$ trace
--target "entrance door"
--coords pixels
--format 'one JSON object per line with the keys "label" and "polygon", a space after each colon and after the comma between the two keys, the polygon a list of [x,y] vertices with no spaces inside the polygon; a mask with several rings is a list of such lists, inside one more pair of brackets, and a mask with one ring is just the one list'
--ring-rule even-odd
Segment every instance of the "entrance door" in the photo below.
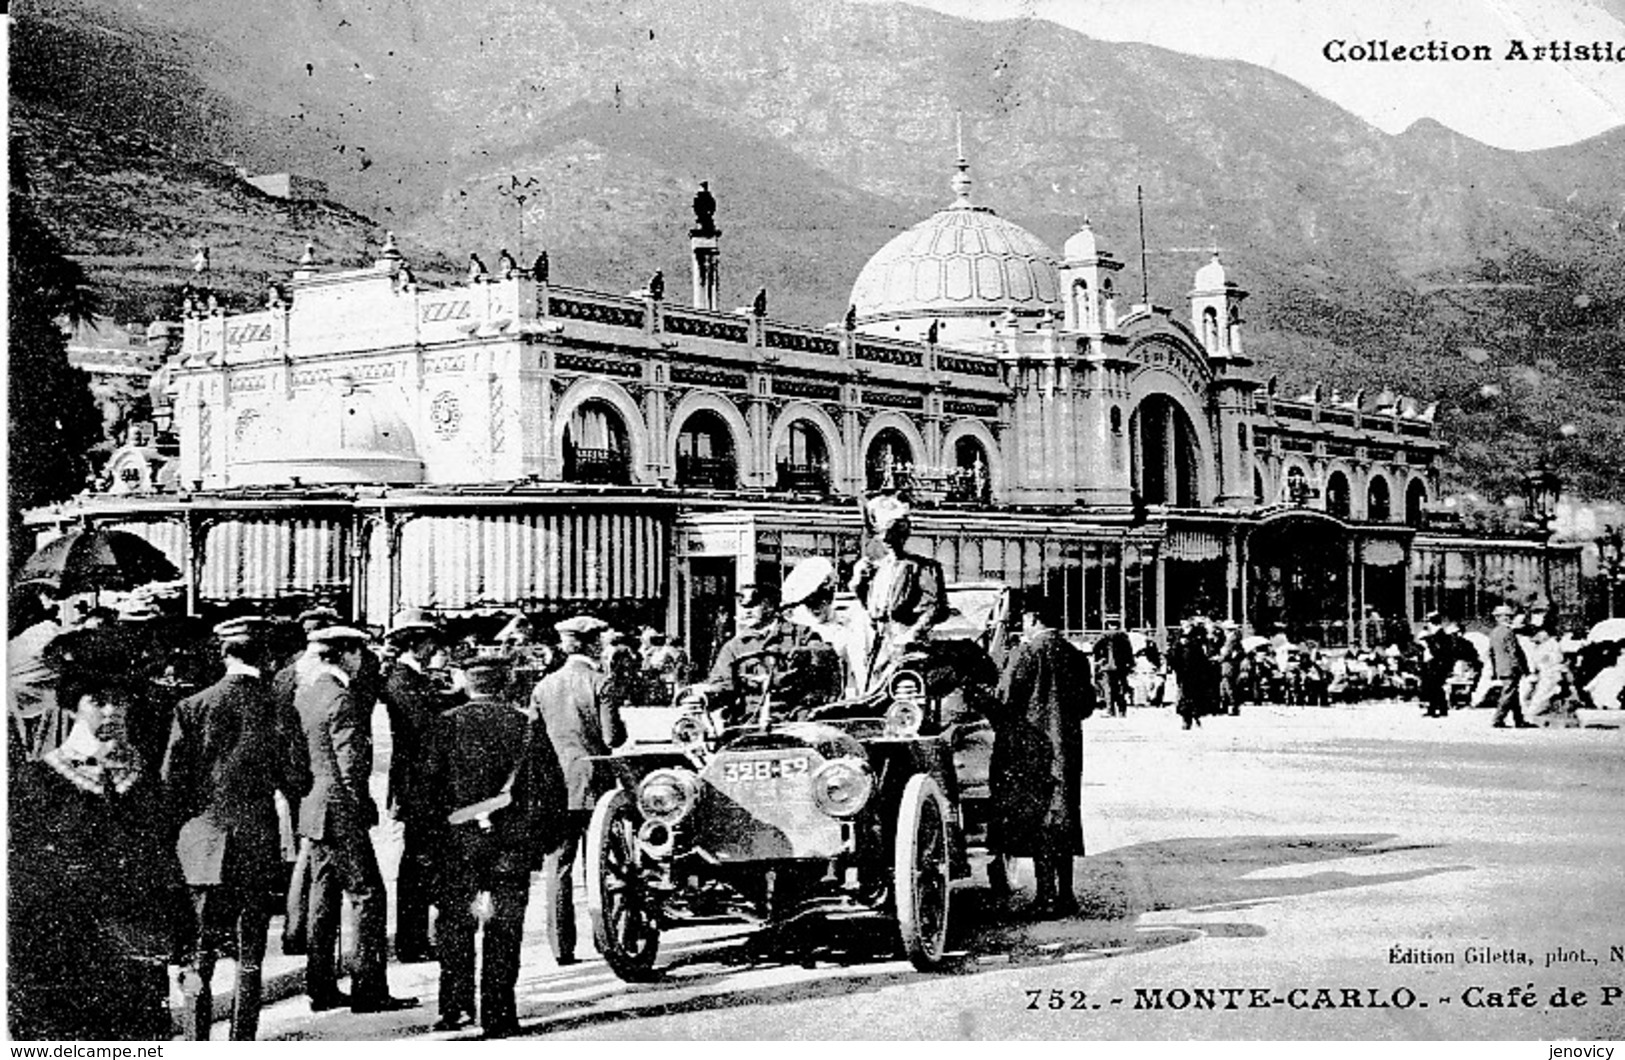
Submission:
{"label": "entrance door", "polygon": [[693,680],[703,679],[722,644],[733,635],[736,587],[736,560],[731,557],[695,557],[688,560],[688,590],[685,601],[686,619],[684,626],[688,640],[688,651],[693,664]]}
{"label": "entrance door", "polygon": [[1347,645],[1349,608],[1349,578],[1345,532],[1327,520],[1289,517],[1254,529],[1248,541],[1248,617],[1257,633],[1270,637],[1280,628],[1294,642],[1311,640],[1324,647],[1341,647]]}

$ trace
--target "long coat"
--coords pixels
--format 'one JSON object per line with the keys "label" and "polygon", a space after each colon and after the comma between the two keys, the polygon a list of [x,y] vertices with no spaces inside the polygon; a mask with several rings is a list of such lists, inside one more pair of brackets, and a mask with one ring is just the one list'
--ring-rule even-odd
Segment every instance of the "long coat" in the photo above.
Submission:
{"label": "long coat", "polygon": [[570,655],[562,668],[544,677],[532,693],[532,704],[542,721],[555,751],[565,784],[568,810],[577,811],[592,810],[594,803],[594,768],[590,758],[609,754],[611,748],[625,740],[626,734],[617,704],[601,694],[605,676],[595,663],[582,655]]}
{"label": "long coat", "polygon": [[362,713],[348,685],[330,665],[318,671],[297,689],[295,704],[308,745],[313,781],[310,791],[300,804],[298,834],[314,840],[334,840],[358,830],[364,832],[378,822],[378,813],[368,785],[374,762],[370,718]]}
{"label": "long coat", "polygon": [[475,700],[456,707],[435,721],[428,736],[422,774],[425,807],[443,824],[451,812],[496,796],[511,776],[513,804],[493,814],[489,831],[473,825],[450,827],[452,851],[467,868],[502,875],[524,875],[541,869],[543,856],[561,840],[566,794],[556,756],[539,721],[532,721],[525,712],[501,700]]}
{"label": "long coat", "polygon": [[1082,755],[1081,722],[1095,710],[1095,696],[1088,657],[1051,629],[1027,637],[1010,655],[999,685],[999,705],[993,719],[995,738],[990,771],[992,806],[989,834],[989,849],[1009,856],[1056,856],[1085,853],[1081,822]]}
{"label": "long coat", "polygon": [[389,804],[402,820],[418,820],[434,812],[433,788],[422,780],[428,756],[430,734],[436,722],[446,710],[455,705],[455,699],[439,690],[428,675],[404,661],[397,661],[387,676],[382,697],[390,722],[392,746],[389,773]]}
{"label": "long coat", "polygon": [[281,874],[280,825],[273,794],[280,790],[292,806],[312,787],[309,746],[292,705],[276,701],[266,680],[244,673],[230,673],[214,685],[178,703],[162,773],[172,812],[182,827],[176,849],[188,885],[237,885],[249,890],[263,890]]}

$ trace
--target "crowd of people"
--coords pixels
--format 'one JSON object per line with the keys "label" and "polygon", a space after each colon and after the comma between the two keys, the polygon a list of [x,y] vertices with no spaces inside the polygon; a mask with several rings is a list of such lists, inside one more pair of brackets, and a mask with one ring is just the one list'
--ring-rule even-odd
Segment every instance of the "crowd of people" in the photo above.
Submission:
{"label": "crowd of people", "polygon": [[[1081,722],[1097,709],[1121,716],[1132,702],[1173,707],[1184,728],[1261,701],[1312,704],[1379,689],[1415,692],[1430,717],[1475,700],[1496,707],[1492,725],[1525,727],[1574,701],[1575,671],[1543,614],[1501,607],[1482,651],[1452,622],[1430,613],[1415,638],[1337,657],[1282,636],[1245,638],[1236,623],[1192,615],[1171,632],[1166,650],[1113,626],[1085,652],[1069,642],[1045,599],[1024,602],[1022,635],[1000,673],[987,658],[972,666],[931,635],[947,610],[940,566],[907,550],[908,508],[883,496],[870,512],[882,549],[852,572],[857,611],[838,613],[835,568],[825,560],[805,560],[781,586],[744,586],[737,599],[737,629],[700,677],[681,643],[650,627],[624,632],[584,613],[548,625],[516,615],[491,643],[451,634],[441,617],[413,608],[375,637],[319,605],[286,622],[240,613],[208,628],[137,592],[116,611],[86,610],[65,627],[48,586],[36,586],[38,612],[14,628],[10,645],[11,889],[10,1031],[21,1038],[168,1038],[169,965],[178,966],[184,1034],[206,1039],[212,1018],[215,964],[227,954],[236,962],[231,1038],[255,1038],[271,917],[283,915],[283,953],[303,956],[311,1011],[387,1012],[419,1004],[389,990],[388,896],[370,831],[383,817],[372,793],[374,708],[387,718],[391,754],[383,810],[400,825],[401,855],[394,896],[396,961],[439,963],[438,1030],[480,1025],[490,1038],[514,1034],[522,931],[534,872],[542,875],[548,943],[558,965],[578,960],[572,874],[599,788],[592,763],[626,740],[625,710],[673,701],[685,688],[705,691],[729,720],[868,697],[899,664],[919,665],[932,685],[939,664],[986,694],[968,701],[992,723],[990,880],[996,895],[1009,893],[1005,859],[1033,857],[1042,911],[1074,913],[1071,863],[1081,853]],[[355,910],[356,948],[348,992],[341,990],[340,911],[347,895]]]}

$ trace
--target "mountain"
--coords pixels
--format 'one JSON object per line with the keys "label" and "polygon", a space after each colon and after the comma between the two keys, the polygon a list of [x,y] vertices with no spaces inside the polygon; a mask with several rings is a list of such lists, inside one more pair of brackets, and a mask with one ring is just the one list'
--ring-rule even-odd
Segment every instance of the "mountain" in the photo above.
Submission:
{"label": "mountain", "polygon": [[[1177,307],[1212,242],[1247,288],[1251,351],[1290,391],[1320,379],[1347,392],[1394,387],[1440,404],[1465,484],[1499,496],[1570,421],[1580,429],[1558,452],[1586,493],[1625,494],[1625,383],[1620,352],[1625,326],[1625,129],[1560,149],[1523,154],[1488,148],[1427,121],[1391,137],[1283,77],[1243,63],[1198,59],[1143,45],[1103,43],[1037,20],[979,24],[900,5],[726,0],[490,0],[474,7],[443,0],[213,0],[61,0],[19,4],[13,36],[13,105],[36,165],[74,178],[42,182],[62,235],[110,290],[157,291],[180,276],[194,239],[209,241],[217,269],[238,268],[245,293],[289,264],[312,236],[334,260],[362,257],[383,226],[396,230],[414,261],[437,251],[437,268],[509,245],[523,259],[545,244],[562,281],[624,291],[658,269],[684,276],[689,201],[697,179],[709,179],[722,207],[724,302],[738,305],[767,285],[775,315],[814,323],[839,319],[861,264],[893,234],[946,203],[960,114],[978,198],[1058,247],[1084,216],[1129,265],[1121,286],[1139,289],[1135,186],[1144,186],[1151,299]],[[342,207],[280,203],[245,188],[227,162],[258,171],[294,170],[326,181]]]}

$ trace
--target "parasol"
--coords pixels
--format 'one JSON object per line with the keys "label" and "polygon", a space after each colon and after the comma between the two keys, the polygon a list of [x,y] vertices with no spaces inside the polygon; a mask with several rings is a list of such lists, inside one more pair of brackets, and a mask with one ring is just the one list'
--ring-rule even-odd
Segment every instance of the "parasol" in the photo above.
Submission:
{"label": "parasol", "polygon": [[97,527],[74,529],[45,545],[27,560],[17,574],[18,581],[35,580],[52,583],[63,596],[84,592],[123,591],[154,582],[175,581],[181,574],[163,552],[143,538],[131,532]]}
{"label": "parasol", "polygon": [[1587,640],[1593,644],[1597,644],[1618,641],[1625,641],[1625,617],[1606,619],[1596,624],[1591,630]]}
{"label": "parasol", "polygon": [[1243,650],[1250,652],[1255,650],[1260,647],[1267,647],[1270,643],[1269,638],[1257,635],[1249,635],[1241,640],[1240,645]]}

